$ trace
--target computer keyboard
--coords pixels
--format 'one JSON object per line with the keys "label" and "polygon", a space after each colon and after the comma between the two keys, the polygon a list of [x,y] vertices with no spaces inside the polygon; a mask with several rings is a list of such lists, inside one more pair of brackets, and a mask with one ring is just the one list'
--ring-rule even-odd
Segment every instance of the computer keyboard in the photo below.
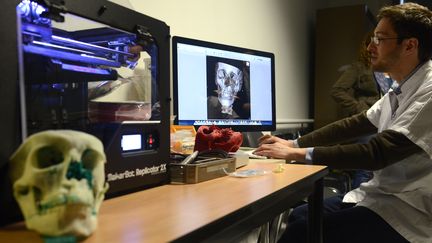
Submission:
{"label": "computer keyboard", "polygon": [[252,159],[267,159],[267,157],[266,156],[262,156],[254,154],[252,152],[249,154],[249,158]]}
{"label": "computer keyboard", "polygon": [[262,156],[254,154],[255,149],[251,148],[246,149],[242,148],[241,147],[242,151],[244,151],[247,155],[248,153],[248,157],[251,159],[267,159],[267,157],[266,156]]}

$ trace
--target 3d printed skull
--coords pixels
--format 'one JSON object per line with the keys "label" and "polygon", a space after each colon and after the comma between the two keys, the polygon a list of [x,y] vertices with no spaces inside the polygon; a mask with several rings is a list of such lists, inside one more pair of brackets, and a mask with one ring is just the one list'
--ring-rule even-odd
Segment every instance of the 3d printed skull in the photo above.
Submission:
{"label": "3d printed skull", "polygon": [[232,106],[238,92],[242,86],[243,78],[242,71],[236,67],[219,61],[216,65],[216,84],[218,88],[217,91],[218,95],[218,99],[222,107],[220,112],[227,114],[232,115]]}
{"label": "3d printed skull", "polygon": [[40,132],[29,137],[11,157],[10,174],[13,184],[14,195],[24,216],[27,228],[34,230],[43,235],[53,236],[70,235],[80,238],[87,237],[96,229],[98,211],[108,186],[105,182],[104,165],[106,160],[102,143],[94,136],[81,132],[69,130],[57,130]]}

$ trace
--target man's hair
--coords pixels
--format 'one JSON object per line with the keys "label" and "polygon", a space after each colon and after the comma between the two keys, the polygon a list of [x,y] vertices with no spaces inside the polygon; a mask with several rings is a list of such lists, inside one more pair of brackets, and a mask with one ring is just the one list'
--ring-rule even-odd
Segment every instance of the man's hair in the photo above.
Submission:
{"label": "man's hair", "polygon": [[[393,27],[399,38],[414,38],[418,39],[419,45],[418,57],[421,63],[432,58],[432,12],[427,7],[414,3],[409,2],[403,4],[383,7],[378,14],[378,20],[385,18],[389,20]],[[402,39],[398,41],[401,43]]]}

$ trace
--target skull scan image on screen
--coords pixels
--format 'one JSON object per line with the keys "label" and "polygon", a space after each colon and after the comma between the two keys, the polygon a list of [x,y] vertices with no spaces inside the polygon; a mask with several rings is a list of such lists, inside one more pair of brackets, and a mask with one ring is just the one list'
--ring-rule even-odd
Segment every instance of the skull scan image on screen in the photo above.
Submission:
{"label": "skull scan image on screen", "polygon": [[232,115],[233,110],[232,107],[236,96],[238,92],[242,87],[243,77],[242,71],[236,67],[219,61],[216,65],[216,80],[218,99],[221,105],[221,113]]}
{"label": "skull scan image on screen", "polygon": [[245,61],[211,56],[207,56],[207,96],[207,115],[208,119],[246,119],[250,118],[250,105],[249,62]]}

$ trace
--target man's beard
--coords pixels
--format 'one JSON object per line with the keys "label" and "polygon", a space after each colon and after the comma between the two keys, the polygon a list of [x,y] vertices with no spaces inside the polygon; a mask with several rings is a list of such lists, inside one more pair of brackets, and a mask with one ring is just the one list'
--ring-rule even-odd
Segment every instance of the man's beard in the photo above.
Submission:
{"label": "man's beard", "polygon": [[384,60],[382,59],[374,64],[374,63],[371,62],[371,69],[376,72],[390,72],[393,65],[395,63],[400,59],[400,54],[401,52],[399,48],[398,48],[393,51],[387,54]]}

